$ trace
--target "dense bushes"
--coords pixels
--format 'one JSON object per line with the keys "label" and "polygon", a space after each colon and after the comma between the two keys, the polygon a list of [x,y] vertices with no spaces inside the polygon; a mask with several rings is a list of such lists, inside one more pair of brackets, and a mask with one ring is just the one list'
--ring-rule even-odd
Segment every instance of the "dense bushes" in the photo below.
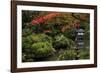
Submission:
{"label": "dense bushes", "polygon": [[90,52],[89,48],[83,48],[85,49],[81,49],[80,52],[80,59],[89,59],[90,57],[89,50]]}
{"label": "dense bushes", "polygon": [[22,43],[23,53],[23,59],[27,58],[27,56],[30,60],[32,57],[33,61],[35,57],[36,58],[47,57],[52,54],[54,53],[52,52],[56,52],[55,51],[52,45],[52,38],[47,35],[43,34],[31,34],[33,35],[29,35],[27,36],[22,38],[22,42],[23,44]]}
{"label": "dense bushes", "polygon": [[[75,46],[74,42],[72,40],[64,36],[64,35],[60,34],[60,35],[57,35],[56,36],[52,38],[52,37],[49,36],[45,34],[33,34],[22,38],[22,43],[23,43],[22,48],[23,48],[23,61],[35,61],[38,60],[39,58],[45,59],[46,57],[49,57],[49,56],[54,55],[55,52],[59,52],[60,51],[60,49],[64,49],[66,51],[66,49],[69,49],[72,48],[73,46]],[[70,60],[71,57],[70,57],[70,54],[73,55],[74,54],[73,51],[72,52],[73,54],[71,54],[71,52],[70,51],[67,51],[67,52],[70,52],[65,54],[65,53],[64,54],[62,53],[62,55],[61,55],[60,56],[58,55],[58,58],[57,59],[59,58],[59,61],[60,59],[63,59],[63,56],[67,55]],[[69,53],[70,53],[70,54]],[[73,57],[74,57],[74,56]],[[62,58],[61,57],[62,57]],[[67,58],[66,59],[67,59]]]}
{"label": "dense bushes", "polygon": [[72,49],[70,50],[71,49],[67,50],[63,53],[64,54],[59,55],[58,60],[75,60],[75,59],[77,55],[74,49],[73,51]]}
{"label": "dense bushes", "polygon": [[37,42],[39,43],[34,43],[32,46],[32,50],[31,51],[35,54],[35,58],[39,58],[44,57],[42,58],[47,57],[55,52],[55,50],[52,45],[51,43],[47,42]]}
{"label": "dense bushes", "polygon": [[52,38],[45,34],[33,34],[31,35],[32,37],[33,42],[43,42],[47,41],[51,43],[52,43]]}
{"label": "dense bushes", "polygon": [[56,35],[54,38],[54,40],[53,45],[55,49],[68,49],[74,46],[75,46],[74,42],[70,39],[61,34],[60,35]]}

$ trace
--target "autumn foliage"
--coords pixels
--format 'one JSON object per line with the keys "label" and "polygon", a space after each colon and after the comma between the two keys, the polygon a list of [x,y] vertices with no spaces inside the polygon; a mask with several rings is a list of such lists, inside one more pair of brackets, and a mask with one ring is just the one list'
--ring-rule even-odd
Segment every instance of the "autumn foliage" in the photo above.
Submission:
{"label": "autumn foliage", "polygon": [[54,13],[49,13],[49,14],[42,17],[40,17],[36,19],[32,20],[31,24],[34,25],[45,22],[47,20],[52,19],[52,18],[57,16],[61,14],[56,12]]}

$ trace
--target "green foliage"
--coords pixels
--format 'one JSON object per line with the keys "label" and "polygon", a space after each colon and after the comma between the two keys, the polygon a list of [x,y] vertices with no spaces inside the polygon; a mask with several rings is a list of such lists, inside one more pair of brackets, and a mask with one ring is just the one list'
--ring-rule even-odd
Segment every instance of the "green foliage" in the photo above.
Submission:
{"label": "green foliage", "polygon": [[37,42],[39,43],[34,43],[32,46],[32,50],[31,50],[35,55],[36,58],[45,57],[49,56],[51,54],[55,51],[51,43],[47,42]]}
{"label": "green foliage", "polygon": [[33,29],[31,30],[36,30],[38,28],[35,26],[30,27]]}
{"label": "green foliage", "polygon": [[22,61],[24,62],[28,61],[26,62],[30,62],[34,61],[34,57],[35,55],[30,52],[27,53],[23,52],[22,55]]}
{"label": "green foliage", "polygon": [[45,34],[34,34],[30,35],[32,36],[32,41],[35,42],[43,42],[47,41],[51,43],[52,43],[52,38]]}
{"label": "green foliage", "polygon": [[25,49],[31,48],[32,43],[33,43],[31,34],[30,36],[24,37],[22,37],[22,48]]}
{"label": "green foliage", "polygon": [[32,34],[32,29],[26,28],[22,30],[22,36],[27,36],[31,34]]}
{"label": "green foliage", "polygon": [[64,36],[66,36],[68,38],[72,39],[74,42],[75,38],[75,33],[76,29],[73,29],[69,30],[65,32],[63,32]]}
{"label": "green foliage", "polygon": [[90,38],[90,31],[87,31],[85,34],[86,38],[84,39],[89,40]]}
{"label": "green foliage", "polygon": [[34,56],[34,53],[31,52],[31,46],[33,42],[32,39],[31,34],[30,36],[24,37],[22,37],[22,61],[24,62],[28,61],[27,62],[35,61],[33,60]]}
{"label": "green foliage", "polygon": [[58,49],[62,48],[66,49],[71,48],[75,45],[74,42],[70,39],[61,34],[62,35],[58,35],[54,37],[54,43],[53,41],[54,48]]}
{"label": "green foliage", "polygon": [[46,57],[53,53],[55,50],[52,45],[52,41],[51,37],[47,36],[49,35],[41,34],[33,34],[26,37],[23,37],[22,40],[23,56],[22,54],[23,61],[26,61],[24,60],[29,61],[35,60],[33,59],[35,58]]}
{"label": "green foliage", "polygon": [[81,49],[80,52],[80,59],[89,59],[90,55],[89,50],[89,48],[83,48],[85,49]]}
{"label": "green foliage", "polygon": [[89,30],[89,26],[90,27],[89,23],[81,21],[80,24],[80,26],[82,29]]}
{"label": "green foliage", "polygon": [[77,54],[76,54],[75,50],[66,50],[63,54],[59,55],[58,60],[74,60]]}

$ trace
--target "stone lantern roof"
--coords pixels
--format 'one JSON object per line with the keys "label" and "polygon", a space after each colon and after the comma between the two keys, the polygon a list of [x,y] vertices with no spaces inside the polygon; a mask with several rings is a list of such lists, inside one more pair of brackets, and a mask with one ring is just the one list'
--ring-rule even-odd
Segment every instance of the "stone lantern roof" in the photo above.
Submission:
{"label": "stone lantern roof", "polygon": [[79,29],[75,31],[81,33],[85,31],[83,29]]}

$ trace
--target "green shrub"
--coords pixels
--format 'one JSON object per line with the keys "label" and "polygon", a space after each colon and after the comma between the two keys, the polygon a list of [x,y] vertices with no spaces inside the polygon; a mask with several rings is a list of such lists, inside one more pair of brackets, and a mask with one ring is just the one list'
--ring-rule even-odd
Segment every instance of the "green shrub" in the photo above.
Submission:
{"label": "green shrub", "polygon": [[73,41],[72,40],[68,38],[63,35],[58,35],[54,37],[54,41],[53,44],[54,48],[58,49],[63,48],[65,49],[68,48],[66,49],[70,48],[69,49],[73,47],[75,45]]}
{"label": "green shrub", "polygon": [[28,36],[26,37],[22,37],[22,48],[25,49],[31,48],[32,42],[33,44],[32,37],[33,36]]}
{"label": "green shrub", "polygon": [[80,59],[89,59],[90,58],[90,54],[89,49],[83,49],[81,50],[80,51]]}
{"label": "green shrub", "polygon": [[47,42],[36,42],[38,43],[34,43],[31,48],[33,49],[31,51],[35,54],[35,58],[37,58],[46,57],[50,55],[55,51],[51,43]]}
{"label": "green shrub", "polygon": [[75,50],[66,50],[63,54],[59,55],[58,60],[74,60],[77,54],[76,54]]}
{"label": "green shrub", "polygon": [[75,35],[76,29],[71,29],[69,30],[65,31],[67,32],[63,32],[64,36],[66,36],[68,38],[73,40],[74,41],[76,36]]}
{"label": "green shrub", "polygon": [[33,34],[32,37],[32,41],[35,42],[43,42],[47,41],[51,43],[52,43],[52,38],[45,34]]}
{"label": "green shrub", "polygon": [[52,38],[47,35],[43,34],[34,34],[24,37],[22,37],[22,48],[31,48],[31,46],[33,43],[42,42],[47,42],[45,41],[52,43]]}
{"label": "green shrub", "polygon": [[54,48],[52,46],[52,41],[51,37],[48,36],[44,34],[34,34],[24,37],[22,37],[22,49],[23,53],[22,58],[23,56],[23,61],[31,61],[35,59],[33,58],[45,57],[49,55],[50,55],[50,52],[51,54],[54,50]]}
{"label": "green shrub", "polygon": [[30,53],[32,52],[27,53],[23,52],[22,55],[22,62],[30,62],[34,61],[34,54]]}
{"label": "green shrub", "polygon": [[26,28],[25,27],[22,31],[22,36],[27,36],[31,34],[32,34],[32,29]]}

